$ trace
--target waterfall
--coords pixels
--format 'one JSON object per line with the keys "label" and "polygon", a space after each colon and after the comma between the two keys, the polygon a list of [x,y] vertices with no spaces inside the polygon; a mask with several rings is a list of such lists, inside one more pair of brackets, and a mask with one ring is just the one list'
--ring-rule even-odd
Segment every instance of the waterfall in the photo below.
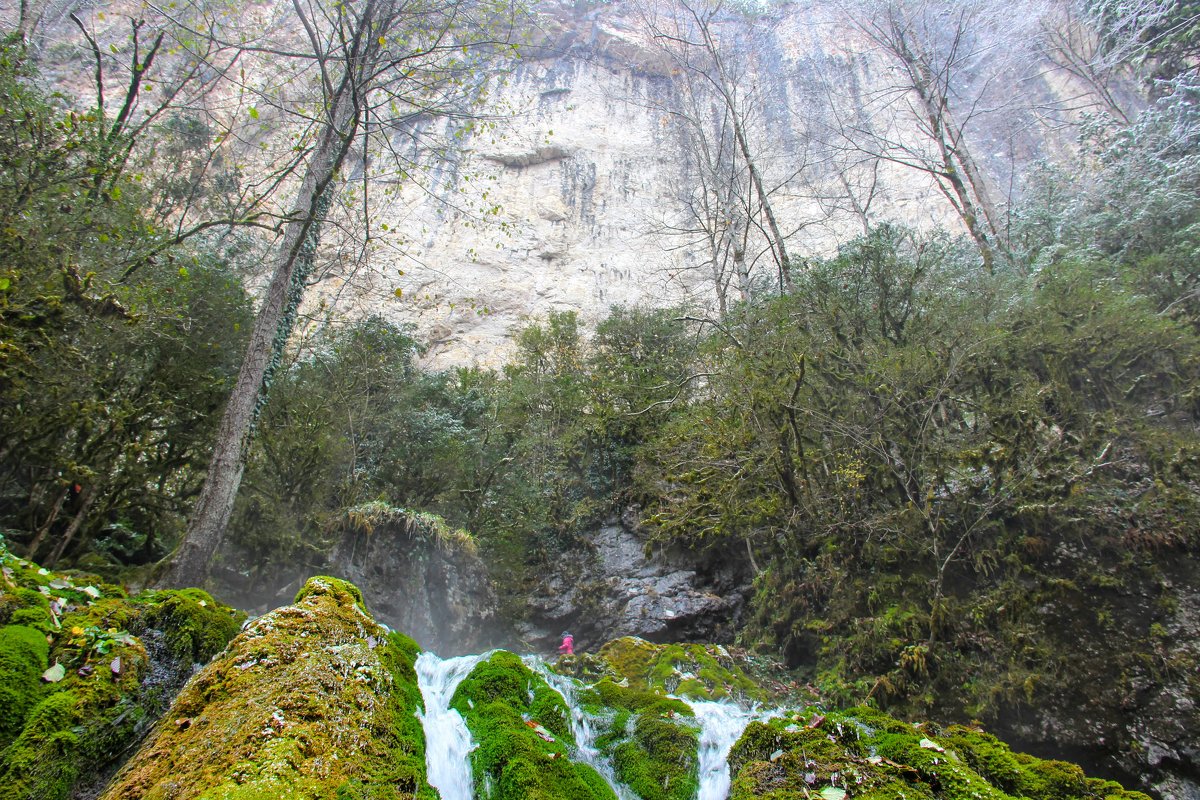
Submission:
{"label": "waterfall", "polygon": [[[474,746],[471,735],[459,713],[448,706],[459,684],[477,664],[489,657],[490,653],[442,660],[431,652],[422,652],[415,665],[425,709],[424,713],[417,712],[425,731],[428,782],[438,790],[443,800],[474,800],[470,753]],[[699,789],[696,800],[726,800],[732,783],[727,756],[749,722],[770,715],[744,709],[733,703],[681,699],[691,707],[700,726],[698,759]],[[604,778],[620,800],[638,800],[637,796],[617,778],[613,766],[596,745],[601,720],[581,707],[578,698],[578,685],[572,678],[554,673],[539,657],[527,656],[523,661],[561,695],[570,713],[570,725],[576,744],[575,759],[593,768]]]}
{"label": "waterfall", "polygon": [[415,667],[425,708],[424,713],[416,712],[422,722],[426,740],[426,761],[428,782],[439,791],[442,800],[473,800],[472,776],[469,755],[474,746],[468,729],[460,714],[449,705],[459,684],[478,663],[486,659],[490,654],[463,656],[444,660],[426,650],[419,655]]}
{"label": "waterfall", "polygon": [[731,780],[728,758],[729,752],[750,721],[761,716],[731,703],[689,700],[683,699],[692,709],[700,726],[699,747],[699,788],[697,800],[726,800],[730,791]]}
{"label": "waterfall", "polygon": [[620,800],[638,800],[631,790],[618,779],[610,761],[601,754],[595,743],[598,734],[597,727],[597,718],[584,710],[578,702],[575,681],[570,677],[558,674],[549,669],[541,659],[531,656],[524,659],[527,664],[545,679],[547,683],[561,695],[570,712],[570,722],[572,734],[576,742],[576,759],[595,769],[606,781]]}

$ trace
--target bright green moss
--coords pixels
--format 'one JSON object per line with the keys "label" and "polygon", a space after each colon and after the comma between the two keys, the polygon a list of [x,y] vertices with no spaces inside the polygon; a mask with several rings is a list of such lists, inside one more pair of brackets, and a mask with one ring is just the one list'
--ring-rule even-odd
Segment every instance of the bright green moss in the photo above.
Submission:
{"label": "bright green moss", "polygon": [[607,729],[598,737],[597,745],[611,760],[618,778],[644,800],[690,800],[698,787],[697,766],[698,732],[691,709],[682,701],[645,689],[621,685],[606,678],[591,688],[602,710],[610,715]]}
{"label": "bright green moss", "polygon": [[879,756],[915,769],[921,782],[931,787],[938,796],[953,800],[1009,800],[1010,795],[991,785],[952,752],[922,746],[918,737],[911,735],[887,733],[876,737],[873,742]]}
{"label": "bright green moss", "polygon": [[348,597],[364,614],[368,613],[364,599],[358,587],[345,580],[328,576],[316,576],[309,579],[299,591],[293,601],[293,605],[299,605],[307,598],[314,595],[331,595],[341,602],[345,602]]}
{"label": "bright green moss", "polygon": [[914,728],[911,724],[903,722],[875,708],[866,706],[857,706],[847,710],[844,715],[858,725],[864,726],[872,733],[885,733],[912,734]]}
{"label": "bright green moss", "polygon": [[697,755],[698,745],[698,729],[688,724],[689,720],[683,717],[643,712],[636,717],[632,738],[618,745],[614,750],[613,761],[619,779],[633,790],[642,800],[689,800],[695,796],[698,789]]}
{"label": "bright green moss", "polygon": [[[342,581],[319,577],[309,581],[298,596],[298,603],[255,619],[225,650],[189,683],[139,753],[102,796],[111,800],[163,799],[244,800],[251,798],[393,798],[398,796],[432,800],[437,797],[425,779],[423,733],[414,714],[420,703],[413,663],[417,648],[405,636],[389,635],[364,613],[357,588]],[[194,594],[179,599],[198,605],[204,596]],[[194,609],[186,608],[189,618],[199,618]]]}
{"label": "bright green moss", "polygon": [[1098,800],[1152,800],[1149,796],[1141,792],[1126,790],[1118,782],[1089,778],[1087,781],[1089,797]]}
{"label": "bright green moss", "polygon": [[1034,800],[1056,800],[1060,798],[1085,798],[1088,794],[1087,779],[1082,769],[1077,765],[1062,761],[1040,759],[1024,754],[1015,754],[1021,769],[1020,777],[1016,788],[1017,792]]}
{"label": "bright green moss", "polygon": [[953,726],[938,736],[931,725],[912,726],[871,708],[856,708],[841,713],[810,709],[783,717],[750,724],[729,755],[733,781],[730,799],[771,798],[775,800],[816,797],[825,786],[845,789],[854,800],[921,800],[925,798],[940,800],[1103,800],[1109,793],[1122,800],[1143,799],[1144,795],[1126,792],[1119,785],[1087,780],[1078,766],[1014,753],[998,739],[972,727]]}
{"label": "bright green moss", "polygon": [[21,731],[27,714],[41,698],[43,685],[41,675],[48,665],[49,646],[44,635],[39,631],[25,626],[9,625],[0,629],[0,751],[12,742]]}
{"label": "bright green moss", "polygon": [[138,704],[139,688],[150,664],[145,651],[135,638],[115,645],[103,655],[73,646],[67,640],[70,630],[59,636],[51,652],[51,659],[67,668],[62,680],[43,689],[50,694],[31,710],[20,733],[0,756],[0,800],[34,797],[51,800],[68,797],[77,783],[95,774],[118,757],[133,739],[146,710]]}
{"label": "bright green moss", "polygon": [[[46,631],[50,629],[52,624],[49,612],[49,599],[40,592],[25,586],[0,584],[0,625],[13,624],[20,624]],[[37,624],[30,624],[31,620]]]}
{"label": "bright green moss", "polygon": [[33,628],[44,634],[49,634],[54,628],[48,610],[34,607],[26,607],[15,610],[10,617],[11,624]]}
{"label": "bright green moss", "polygon": [[780,718],[751,722],[730,753],[731,774],[735,777],[730,798],[773,797],[802,797],[828,786],[853,787],[855,798],[865,792],[876,792],[881,797],[892,796],[887,793],[906,785],[903,775],[882,762],[874,762],[863,738],[863,728],[849,716],[809,709]]}
{"label": "bright green moss", "polygon": [[207,593],[198,589],[151,592],[139,597],[139,602],[147,607],[143,626],[163,631],[173,658],[191,663],[204,663],[221,651],[237,632],[245,616],[239,612],[235,613],[218,603]]}
{"label": "bright green moss", "polygon": [[624,637],[604,645],[598,654],[609,663],[611,671],[628,681],[631,686],[654,689],[675,695],[707,700],[718,700],[732,697],[742,700],[765,701],[768,693],[748,677],[724,648],[697,644],[656,645],[634,637]]}
{"label": "bright green moss", "polygon": [[489,796],[498,800],[612,800],[615,796],[603,779],[590,767],[570,761],[574,743],[570,733],[568,711],[560,695],[513,654],[501,651],[479,664],[459,686],[451,704],[462,715],[478,745],[471,755],[477,797]]}
{"label": "bright green moss", "polygon": [[1024,769],[1009,747],[990,734],[965,726],[957,725],[947,729],[941,739],[949,747],[983,778],[1004,791],[1025,796],[1035,800],[1042,800],[1043,794],[1029,794],[1028,788],[1023,786]]}
{"label": "bright green moss", "polygon": [[[12,710],[3,742],[9,746],[0,752],[0,798],[30,798],[53,800],[81,792],[134,742],[149,718],[161,713],[167,702],[153,681],[142,685],[151,663],[146,648],[133,632],[148,633],[146,601],[124,599],[124,592],[90,575],[45,571],[0,549],[5,570],[4,593],[11,620],[30,622],[37,630],[25,629],[19,649],[11,640],[0,648],[9,658],[3,672],[14,666],[11,658],[30,647],[20,679],[0,679],[5,694],[24,696],[2,698],[0,706]],[[178,675],[178,683],[191,672],[191,661],[177,670],[169,663],[160,663],[159,676]],[[51,663],[63,667],[58,681],[43,681],[41,675]],[[53,599],[56,614],[49,609]]]}
{"label": "bright green moss", "polygon": [[623,710],[656,714],[676,714],[689,717],[693,715],[689,706],[682,701],[651,691],[623,686],[610,679],[606,679],[597,683],[593,688],[601,702],[606,706]]}
{"label": "bright green moss", "polygon": [[4,751],[3,769],[0,773],[0,798],[7,800],[25,800],[29,798],[63,798],[68,796],[79,775],[77,759],[73,757],[78,751],[80,740],[75,731],[77,699],[72,692],[59,692],[48,697],[40,703],[28,717],[21,736]]}

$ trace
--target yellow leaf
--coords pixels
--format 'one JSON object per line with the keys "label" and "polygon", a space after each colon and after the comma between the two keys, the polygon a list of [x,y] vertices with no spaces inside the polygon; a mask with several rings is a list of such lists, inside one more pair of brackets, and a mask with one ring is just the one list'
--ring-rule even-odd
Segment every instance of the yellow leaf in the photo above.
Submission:
{"label": "yellow leaf", "polygon": [[403,291],[402,288],[397,288],[394,292],[395,297],[400,298],[402,298]]}
{"label": "yellow leaf", "polygon": [[386,46],[386,37],[382,36],[378,37],[378,42],[380,46]]}

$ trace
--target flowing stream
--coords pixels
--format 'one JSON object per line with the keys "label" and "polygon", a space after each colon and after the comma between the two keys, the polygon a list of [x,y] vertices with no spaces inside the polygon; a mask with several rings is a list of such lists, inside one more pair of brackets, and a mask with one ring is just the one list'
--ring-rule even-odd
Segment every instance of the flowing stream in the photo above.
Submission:
{"label": "flowing stream", "polygon": [[761,716],[731,703],[689,700],[683,700],[691,707],[701,728],[699,739],[699,788],[697,800],[726,800],[730,791],[731,780],[728,758],[730,750],[750,722]]}
{"label": "flowing stream", "polygon": [[[428,782],[439,791],[443,800],[474,800],[470,755],[474,747],[469,730],[459,713],[450,707],[450,702],[459,684],[477,664],[486,659],[491,653],[442,659],[429,652],[422,652],[415,666],[425,707],[424,713],[417,712],[425,731]],[[749,722],[764,716],[731,703],[689,700],[683,699],[692,709],[700,726],[698,763],[699,785],[697,800],[727,800],[731,783],[728,754]],[[570,724],[576,743],[576,759],[596,770],[609,784],[620,800],[639,800],[617,777],[612,764],[596,746],[599,719],[582,708],[578,700],[577,685],[571,678],[554,673],[537,657],[526,657],[525,662],[562,696],[570,712]]]}
{"label": "flowing stream", "polygon": [[551,687],[562,696],[570,712],[571,730],[576,742],[576,755],[578,760],[596,770],[606,781],[620,800],[638,800],[637,796],[617,778],[612,763],[603,756],[595,744],[597,736],[597,718],[582,708],[578,701],[576,693],[576,683],[569,677],[557,674],[548,669],[540,659],[532,657],[526,659],[526,663],[543,677]]}
{"label": "flowing stream", "polygon": [[473,786],[469,755],[474,746],[468,729],[460,714],[449,705],[459,684],[477,664],[486,659],[490,654],[473,655],[442,659],[429,651],[420,653],[415,665],[419,686],[425,706],[424,713],[417,713],[423,724],[426,740],[426,761],[428,782],[438,790],[443,800],[473,800]]}

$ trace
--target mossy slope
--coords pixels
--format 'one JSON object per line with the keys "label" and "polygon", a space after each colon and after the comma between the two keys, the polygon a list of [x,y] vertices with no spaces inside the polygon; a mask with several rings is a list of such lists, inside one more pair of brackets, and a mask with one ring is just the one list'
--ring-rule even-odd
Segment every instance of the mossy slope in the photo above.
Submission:
{"label": "mossy slope", "polygon": [[752,722],[729,754],[734,780],[729,800],[825,798],[859,798],[867,800],[1150,800],[1145,794],[1124,790],[1116,783],[1087,778],[1079,767],[1065,762],[1044,760],[1013,752],[996,738],[971,727],[957,726],[942,730],[930,724],[915,726],[898,721],[874,709],[858,708],[842,712],[826,712],[810,709],[763,722]]}
{"label": "mossy slope", "polygon": [[413,666],[417,647],[403,635],[386,633],[364,610],[361,596],[352,585],[334,578],[311,578],[293,604],[255,619],[230,645],[226,652],[191,680],[140,751],[102,797],[106,800],[162,799],[246,800],[262,798],[304,798],[437,797],[425,780],[423,735],[413,714],[420,701]]}
{"label": "mossy slope", "polygon": [[0,800],[56,800],[87,792],[103,779],[167,706],[173,694],[191,674],[194,663],[209,660],[235,634],[242,617],[199,590],[145,593],[130,599],[121,588],[87,574],[52,572],[10,554],[0,542],[0,793]]}

